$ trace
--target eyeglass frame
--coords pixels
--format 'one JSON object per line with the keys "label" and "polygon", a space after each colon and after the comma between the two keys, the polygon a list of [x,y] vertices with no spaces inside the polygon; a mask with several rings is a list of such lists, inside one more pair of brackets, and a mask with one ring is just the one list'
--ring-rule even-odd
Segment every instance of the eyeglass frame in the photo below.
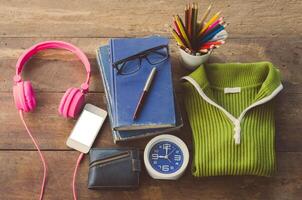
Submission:
{"label": "eyeglass frame", "polygon": [[[158,64],[165,61],[169,58],[169,49],[168,45],[161,45],[154,47],[138,53],[134,55],[128,57],[118,61],[112,64],[113,67],[117,70],[118,74],[125,75],[131,74],[136,72],[141,68],[141,64],[142,58],[146,58],[149,64],[154,65]],[[137,59],[137,57],[140,61],[140,65],[138,69],[137,70],[127,74],[124,74],[120,72],[122,68],[118,69],[118,65],[122,63],[124,63],[131,60]],[[157,63],[153,64],[150,61],[147,56],[148,54],[149,53],[154,51],[155,50],[161,49],[162,48],[167,48],[167,57],[163,60]]]}

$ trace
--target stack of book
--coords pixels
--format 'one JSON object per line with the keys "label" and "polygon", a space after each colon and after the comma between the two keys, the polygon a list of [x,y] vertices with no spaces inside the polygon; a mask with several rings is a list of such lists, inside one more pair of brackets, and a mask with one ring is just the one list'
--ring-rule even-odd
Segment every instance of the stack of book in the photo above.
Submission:
{"label": "stack of book", "polygon": [[[101,46],[97,51],[97,58],[106,96],[108,112],[112,129],[113,137],[114,142],[139,138],[162,133],[173,131],[182,127],[183,123],[179,107],[176,102],[173,87],[170,56],[165,61],[152,66],[144,57],[140,58],[140,66],[138,70],[130,74],[122,74],[112,65],[117,61],[127,58],[158,46],[164,45],[168,46],[169,40],[166,38],[155,36],[142,38],[118,38],[110,40],[109,45]],[[133,115],[149,74],[153,67],[157,67],[157,72],[148,95],[138,119],[133,120]],[[128,66],[138,64],[135,60],[130,60],[126,65],[131,68],[137,66]]]}

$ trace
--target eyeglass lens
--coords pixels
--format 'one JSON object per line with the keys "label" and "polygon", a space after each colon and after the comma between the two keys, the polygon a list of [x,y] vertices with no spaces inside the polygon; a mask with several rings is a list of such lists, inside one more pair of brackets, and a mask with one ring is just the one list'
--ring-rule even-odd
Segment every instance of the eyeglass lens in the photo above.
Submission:
{"label": "eyeglass lens", "polygon": [[162,62],[168,58],[168,49],[165,47],[158,49],[145,53],[145,55],[129,60],[117,65],[117,70],[118,68],[119,73],[125,75],[134,73],[140,69],[141,65],[142,59],[146,58],[147,61],[152,65],[157,64]]}
{"label": "eyeglass lens", "polygon": [[162,62],[167,59],[168,55],[167,48],[163,48],[155,50],[154,50],[148,53],[146,57],[150,64],[157,64]]}

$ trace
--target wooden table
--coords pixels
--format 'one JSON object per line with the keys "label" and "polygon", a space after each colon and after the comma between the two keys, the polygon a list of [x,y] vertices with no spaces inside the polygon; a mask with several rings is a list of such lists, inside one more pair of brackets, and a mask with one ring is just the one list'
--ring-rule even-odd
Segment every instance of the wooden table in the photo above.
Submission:
{"label": "wooden table", "polygon": [[[189,168],[184,177],[177,181],[162,181],[150,179],[143,167],[140,188],[135,191],[91,191],[87,189],[87,170],[88,160],[86,156],[80,167],[77,184],[79,199],[143,199],[239,199],[286,199],[293,200],[302,198],[302,124],[301,120],[302,100],[302,4],[300,0],[285,0],[281,1],[267,0],[231,0],[221,1],[215,0],[214,11],[222,10],[226,20],[230,23],[228,30],[230,37],[225,45],[215,51],[211,57],[210,62],[250,62],[267,60],[272,62],[281,70],[285,89],[279,96],[276,103],[277,132],[276,143],[278,162],[278,173],[273,177],[254,177],[250,176],[226,177],[192,178]],[[154,1],[137,1],[105,0],[85,1],[77,0],[69,1],[65,0],[55,1],[51,0],[15,1],[0,0],[0,100],[0,200],[38,199],[43,170],[38,155],[19,118],[12,97],[13,76],[17,59],[24,50],[38,42],[51,39],[63,40],[74,44],[87,53],[92,65],[92,73],[91,88],[87,102],[94,104],[106,109],[103,87],[97,67],[95,55],[96,48],[107,43],[109,37],[130,37],[157,34],[169,36],[169,26],[173,14],[183,13],[185,2],[180,0]],[[78,86],[85,78],[84,68],[72,54],[59,50],[48,50],[38,54],[27,65],[23,77],[31,80],[36,90],[38,105],[34,113],[24,114],[28,124],[44,152],[49,166],[49,176],[45,195],[45,199],[63,200],[72,199],[71,186],[72,173],[78,153],[66,147],[65,142],[74,124],[75,120],[67,120],[59,116],[57,110],[60,99],[67,88]],[[181,88],[178,81],[180,77],[189,73],[181,67],[176,46],[172,40],[171,51],[175,84],[179,99],[181,101]],[[108,120],[96,141],[95,146],[102,147],[114,146]],[[184,139],[192,150],[191,133],[187,120],[185,120],[185,127],[175,134]],[[143,149],[148,139],[119,144],[123,146],[135,146]],[[199,1],[199,7],[205,9],[210,1]]]}

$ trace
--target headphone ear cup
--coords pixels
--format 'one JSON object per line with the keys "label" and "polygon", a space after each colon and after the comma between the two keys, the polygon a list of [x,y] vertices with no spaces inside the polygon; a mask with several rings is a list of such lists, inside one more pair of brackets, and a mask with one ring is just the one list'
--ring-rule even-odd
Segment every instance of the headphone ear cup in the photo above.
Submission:
{"label": "headphone ear cup", "polygon": [[60,103],[59,109],[59,113],[63,116],[67,118],[73,118],[77,116],[80,112],[85,102],[85,96],[81,91],[80,89],[76,88],[69,88],[64,95]]}
{"label": "headphone ear cup", "polygon": [[28,112],[33,111],[36,105],[35,94],[31,84],[29,81],[24,81],[26,82],[20,81],[22,82],[19,82],[13,87],[13,91],[14,99],[16,106],[18,110],[23,110],[24,112]]}
{"label": "headphone ear cup", "polygon": [[80,91],[82,90],[78,89],[75,89],[77,90],[72,100],[69,105],[68,114],[68,116],[73,118],[79,115],[82,110],[85,103],[85,94]]}
{"label": "headphone ear cup", "polygon": [[25,107],[23,102],[25,101],[22,98],[23,94],[19,94],[22,92],[19,92],[24,90],[22,89],[21,91],[20,89],[22,82],[18,82],[17,84],[13,86],[13,93],[15,105],[18,110],[22,110],[25,111],[24,107]]}
{"label": "headphone ear cup", "polygon": [[36,106],[36,102],[35,93],[33,89],[32,84],[31,85],[30,81],[25,81],[23,84],[24,91],[25,103],[29,109],[29,111],[33,111],[34,110]]}
{"label": "headphone ear cup", "polygon": [[64,112],[64,108],[67,98],[69,95],[72,89],[73,88],[69,88],[64,94],[62,98],[61,99],[58,111],[60,115],[64,116],[65,118]]}

